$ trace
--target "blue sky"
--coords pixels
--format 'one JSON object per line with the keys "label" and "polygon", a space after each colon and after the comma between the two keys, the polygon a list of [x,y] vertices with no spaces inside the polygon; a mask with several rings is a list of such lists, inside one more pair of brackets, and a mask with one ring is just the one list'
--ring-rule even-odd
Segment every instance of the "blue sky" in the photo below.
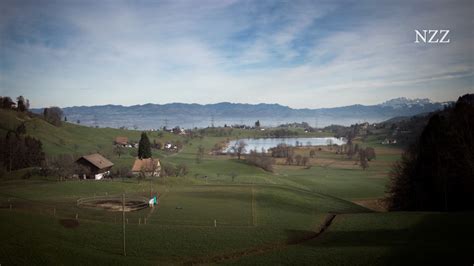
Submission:
{"label": "blue sky", "polygon": [[[34,107],[112,104],[132,105],[136,104],[180,102],[191,103],[241,102],[250,103],[277,103],[296,108],[313,108],[339,106],[353,104],[376,104],[395,97],[428,98],[437,101],[454,100],[463,93],[473,92],[473,21],[471,15],[474,5],[472,1],[241,1],[234,0],[198,1],[46,1],[25,1],[3,0],[0,4],[0,95],[16,96],[21,94],[29,98]],[[451,44],[414,44],[415,29],[450,29]]]}

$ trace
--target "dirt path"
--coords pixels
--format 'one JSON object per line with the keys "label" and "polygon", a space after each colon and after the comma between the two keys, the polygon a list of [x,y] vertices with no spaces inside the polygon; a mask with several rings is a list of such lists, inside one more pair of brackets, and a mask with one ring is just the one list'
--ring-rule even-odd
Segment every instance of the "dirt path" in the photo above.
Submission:
{"label": "dirt path", "polygon": [[314,239],[320,236],[323,232],[327,230],[332,223],[337,214],[328,214],[323,222],[316,231],[312,233],[297,239],[289,240],[282,242],[270,243],[270,244],[254,247],[239,251],[230,253],[217,255],[209,257],[198,258],[182,263],[185,265],[195,265],[204,264],[219,263],[225,261],[232,260],[236,260],[248,256],[252,256],[261,254],[277,250],[280,250],[292,245],[297,245]]}
{"label": "dirt path", "polygon": [[388,210],[387,202],[382,198],[370,198],[366,199],[362,199],[352,200],[353,203],[357,204],[366,208],[372,210],[376,212],[387,212]]}

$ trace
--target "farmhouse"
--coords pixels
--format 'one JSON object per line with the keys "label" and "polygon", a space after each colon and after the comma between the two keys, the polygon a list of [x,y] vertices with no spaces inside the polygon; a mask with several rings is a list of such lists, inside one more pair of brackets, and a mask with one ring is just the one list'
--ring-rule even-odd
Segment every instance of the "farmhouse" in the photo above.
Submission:
{"label": "farmhouse", "polygon": [[79,158],[76,162],[77,163],[86,169],[79,175],[85,178],[98,180],[102,179],[110,174],[110,170],[114,164],[110,161],[99,154],[95,152],[95,154],[86,155]]}
{"label": "farmhouse", "polygon": [[115,139],[114,144],[117,145],[124,147],[127,147],[129,145],[128,140],[128,138],[126,137],[121,136],[117,136]]}
{"label": "farmhouse", "polygon": [[133,167],[132,168],[132,173],[136,175],[142,174],[142,173],[146,176],[159,176],[160,174],[161,168],[160,161],[157,159],[150,158],[144,159],[139,159],[137,158],[134,163]]}

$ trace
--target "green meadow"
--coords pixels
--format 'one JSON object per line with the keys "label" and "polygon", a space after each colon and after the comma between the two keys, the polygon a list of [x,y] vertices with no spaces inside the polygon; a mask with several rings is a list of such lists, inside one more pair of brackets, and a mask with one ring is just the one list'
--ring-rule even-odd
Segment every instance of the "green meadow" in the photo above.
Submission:
{"label": "green meadow", "polygon": [[[261,132],[235,129],[227,135],[208,134],[200,138],[190,138],[169,133],[147,132],[151,141],[170,142],[180,141],[185,145],[177,154],[153,149],[153,155],[163,163],[175,165],[187,164],[189,171],[184,177],[160,177],[143,180],[126,177],[100,181],[88,180],[73,180],[59,181],[54,177],[26,176],[27,169],[6,173],[0,181],[0,265],[20,265],[56,264],[79,265],[92,264],[111,265],[224,264],[273,265],[278,264],[307,265],[442,264],[472,264],[474,213],[382,212],[372,206],[384,198],[392,164],[399,159],[402,151],[400,147],[379,145],[375,138],[360,140],[360,145],[374,147],[377,156],[364,171],[355,162],[324,146],[310,161],[310,167],[290,166],[276,162],[273,172],[268,172],[227,155],[212,155],[210,151],[216,143],[243,137],[260,137]],[[7,111],[0,111],[0,133],[5,134],[22,123],[26,125],[28,134],[42,141],[45,153],[49,156],[64,154],[80,155],[99,152],[111,160],[118,167],[131,168],[135,158],[131,147],[120,157],[113,152],[113,140],[118,136],[125,136],[138,142],[141,131],[104,128],[93,128],[67,123],[60,127],[55,127],[38,118],[31,118]],[[87,197],[104,197],[117,198],[124,194],[128,198],[149,197],[151,193],[159,196],[159,206],[125,213],[126,256],[123,255],[122,213],[81,207],[76,200]],[[204,147],[205,153],[200,163],[195,159],[198,146]],[[329,136],[328,131],[307,136]],[[325,224],[331,215],[336,215],[330,224]],[[306,155],[309,151],[301,148],[298,152]],[[71,227],[65,221],[75,221]]]}

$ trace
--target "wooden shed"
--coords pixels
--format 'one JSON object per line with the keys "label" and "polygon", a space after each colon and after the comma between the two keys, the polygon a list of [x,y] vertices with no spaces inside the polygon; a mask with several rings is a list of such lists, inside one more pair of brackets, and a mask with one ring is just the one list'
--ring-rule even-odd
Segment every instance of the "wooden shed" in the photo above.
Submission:
{"label": "wooden shed", "polygon": [[110,170],[114,164],[110,161],[101,155],[97,153],[94,154],[86,155],[79,158],[76,162],[89,170],[83,173],[79,173],[79,176],[91,179],[99,180],[109,175],[110,174]]}

